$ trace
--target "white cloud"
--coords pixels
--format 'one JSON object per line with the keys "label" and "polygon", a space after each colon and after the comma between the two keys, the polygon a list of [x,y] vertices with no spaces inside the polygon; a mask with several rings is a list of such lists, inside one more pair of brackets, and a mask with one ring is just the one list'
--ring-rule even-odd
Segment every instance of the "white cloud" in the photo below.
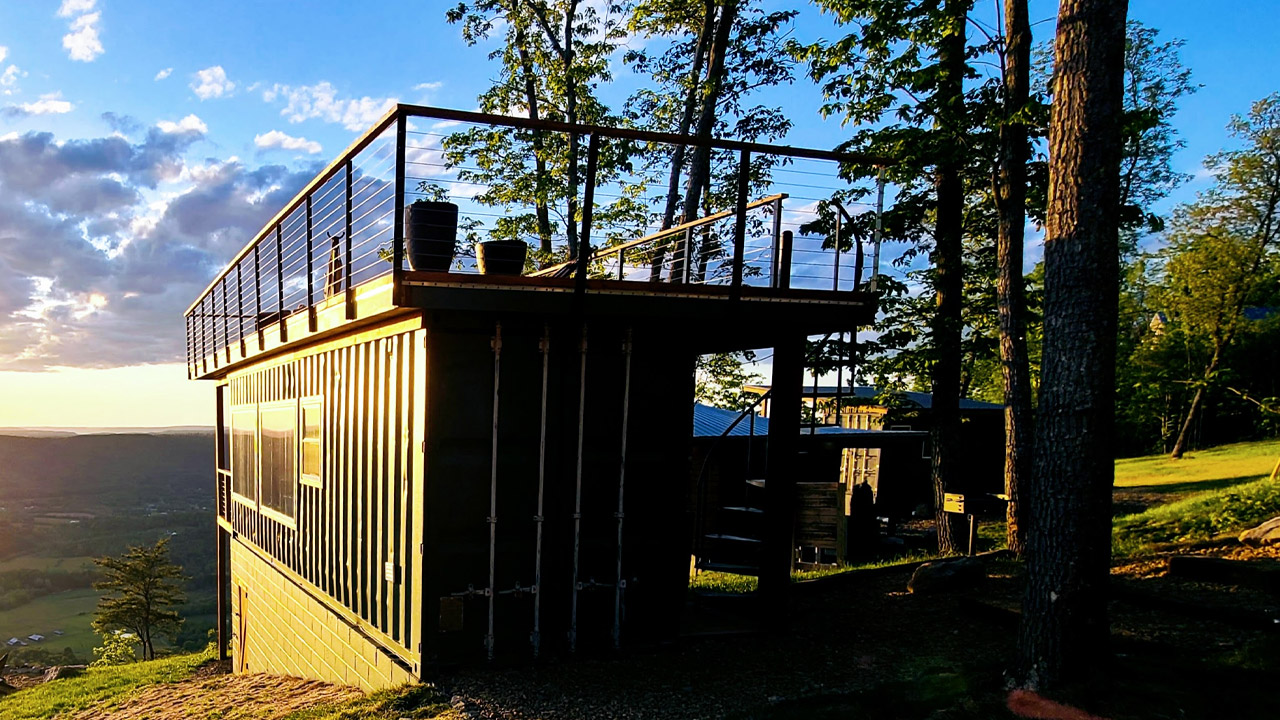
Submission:
{"label": "white cloud", "polygon": [[66,114],[74,108],[72,103],[61,99],[61,93],[44,94],[35,102],[27,103],[11,106],[5,110],[15,114],[30,115]]}
{"label": "white cloud", "polygon": [[428,92],[440,89],[442,87],[443,83],[439,81],[433,82],[421,83],[413,87],[414,91],[424,92]]}
{"label": "white cloud", "polygon": [[193,132],[201,134],[206,134],[208,130],[207,125],[199,118],[195,114],[190,114],[176,123],[169,121],[161,121],[157,123],[157,127],[163,132],[172,134]]}
{"label": "white cloud", "polygon": [[309,119],[320,119],[324,121],[341,124],[349,130],[358,131],[364,130],[371,126],[396,104],[396,98],[375,98],[366,96],[359,98],[339,98],[337,89],[330,82],[322,82],[315,85],[297,87],[277,85],[263,92],[263,99],[269,103],[283,97],[287,103],[281,114],[291,123],[299,123]]}
{"label": "white cloud", "polygon": [[[84,62],[91,62],[105,52],[99,38],[97,27],[101,14],[96,12],[77,17],[70,25],[70,32],[63,37],[63,47],[68,50],[71,59]],[[76,0],[68,0],[63,4],[63,9],[76,3]],[[87,6],[92,7],[91,1]],[[85,5],[83,1],[78,5]],[[61,8],[58,14],[62,14]]]}
{"label": "white cloud", "polygon": [[219,64],[196,72],[194,78],[189,86],[201,100],[229,96],[235,88],[235,83],[229,80],[224,69]]}
{"label": "white cloud", "polygon": [[11,95],[16,89],[18,79],[26,74],[15,65],[10,64],[0,75],[0,94],[7,95]]}
{"label": "white cloud", "polygon": [[164,69],[160,71],[155,75],[154,80],[157,81],[165,79],[169,77],[173,73],[173,68],[169,67]]}
{"label": "white cloud", "polygon": [[5,46],[0,46],[0,62],[4,61],[8,54],[8,48]]}
{"label": "white cloud", "polygon": [[279,149],[293,151],[300,151],[312,154],[320,153],[322,148],[319,142],[308,140],[304,138],[290,136],[278,130],[272,130],[267,133],[256,135],[254,141],[257,147],[265,150],[270,149]]}
{"label": "white cloud", "polygon": [[97,0],[63,0],[57,12],[58,17],[69,17],[88,12],[94,8]]}

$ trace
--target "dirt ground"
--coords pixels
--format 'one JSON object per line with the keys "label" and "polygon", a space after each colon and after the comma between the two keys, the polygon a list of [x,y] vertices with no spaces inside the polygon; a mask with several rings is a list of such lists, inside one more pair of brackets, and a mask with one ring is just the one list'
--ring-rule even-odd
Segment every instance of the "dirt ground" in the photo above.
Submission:
{"label": "dirt ground", "polygon": [[362,694],[356,689],[294,678],[258,674],[244,675],[201,674],[180,683],[154,686],[142,691],[116,706],[99,706],[90,708],[71,716],[69,720],[189,720],[193,718],[217,718],[221,720],[276,720],[298,710],[349,699]]}

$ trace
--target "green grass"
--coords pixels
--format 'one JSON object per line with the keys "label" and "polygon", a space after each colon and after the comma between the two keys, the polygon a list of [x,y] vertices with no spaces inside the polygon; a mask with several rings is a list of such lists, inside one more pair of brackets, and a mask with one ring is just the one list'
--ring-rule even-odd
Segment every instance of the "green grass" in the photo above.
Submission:
{"label": "green grass", "polygon": [[[797,570],[792,572],[792,582],[801,582],[858,571],[906,564],[928,560],[935,556],[923,551],[911,551],[891,558],[837,567],[826,567],[807,570]],[[690,580],[690,589],[705,592],[740,593],[754,592],[757,588],[758,582],[756,577],[714,572],[700,572]]]}
{"label": "green grass", "polygon": [[72,571],[90,570],[94,568],[93,558],[89,556],[63,557],[49,557],[29,554],[13,557],[0,562],[0,572],[15,570]]}
{"label": "green grass", "polygon": [[54,717],[60,714],[78,711],[101,702],[118,703],[139,689],[156,684],[177,682],[191,676],[198,667],[214,658],[211,648],[203,653],[180,655],[149,662],[102,668],[90,668],[80,676],[43,684],[14,694],[0,700],[0,716],[8,720],[23,720]]}
{"label": "green grass", "polygon": [[[0,612],[0,643],[12,637],[26,638],[29,634],[38,633],[46,636],[46,640],[40,643],[29,643],[29,647],[37,647],[53,652],[60,652],[66,647],[70,647],[80,658],[91,659],[93,648],[100,640],[91,630],[90,626],[100,593],[91,589],[68,591],[41,597],[11,610]],[[53,630],[62,630],[65,635],[55,636]]]}
{"label": "green grass", "polygon": [[1280,483],[1264,479],[1193,494],[1189,497],[1153,507],[1142,512],[1117,518],[1113,528],[1113,552],[1116,557],[1130,557],[1149,553],[1171,544],[1192,543],[1210,539],[1223,534],[1234,534],[1280,514]]}
{"label": "green grass", "polygon": [[1117,460],[1115,470],[1115,484],[1117,488],[1133,489],[1140,488],[1149,492],[1177,492],[1220,489],[1268,476],[1280,455],[1280,439],[1256,442],[1231,444],[1188,453],[1179,461],[1170,460],[1166,454]]}

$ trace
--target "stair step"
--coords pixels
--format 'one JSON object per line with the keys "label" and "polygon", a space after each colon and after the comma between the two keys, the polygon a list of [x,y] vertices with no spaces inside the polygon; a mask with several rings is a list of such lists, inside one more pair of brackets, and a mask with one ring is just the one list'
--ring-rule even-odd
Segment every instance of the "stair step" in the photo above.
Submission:
{"label": "stair step", "polygon": [[742,506],[727,506],[722,508],[723,511],[747,513],[755,515],[764,515],[764,509]]}
{"label": "stair step", "polygon": [[708,540],[714,540],[738,543],[761,544],[762,540],[754,538],[722,533],[710,533],[703,536]]}
{"label": "stair step", "polygon": [[750,576],[759,576],[759,566],[755,565],[725,563],[703,560],[699,560],[695,567],[700,570]]}

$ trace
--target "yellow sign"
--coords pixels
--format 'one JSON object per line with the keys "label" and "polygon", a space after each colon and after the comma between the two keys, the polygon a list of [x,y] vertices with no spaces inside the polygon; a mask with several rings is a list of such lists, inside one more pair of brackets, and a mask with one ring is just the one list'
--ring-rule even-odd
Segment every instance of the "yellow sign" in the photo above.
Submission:
{"label": "yellow sign", "polygon": [[944,493],[944,512],[963,514],[965,513],[964,505],[965,499],[963,494],[949,493]]}

